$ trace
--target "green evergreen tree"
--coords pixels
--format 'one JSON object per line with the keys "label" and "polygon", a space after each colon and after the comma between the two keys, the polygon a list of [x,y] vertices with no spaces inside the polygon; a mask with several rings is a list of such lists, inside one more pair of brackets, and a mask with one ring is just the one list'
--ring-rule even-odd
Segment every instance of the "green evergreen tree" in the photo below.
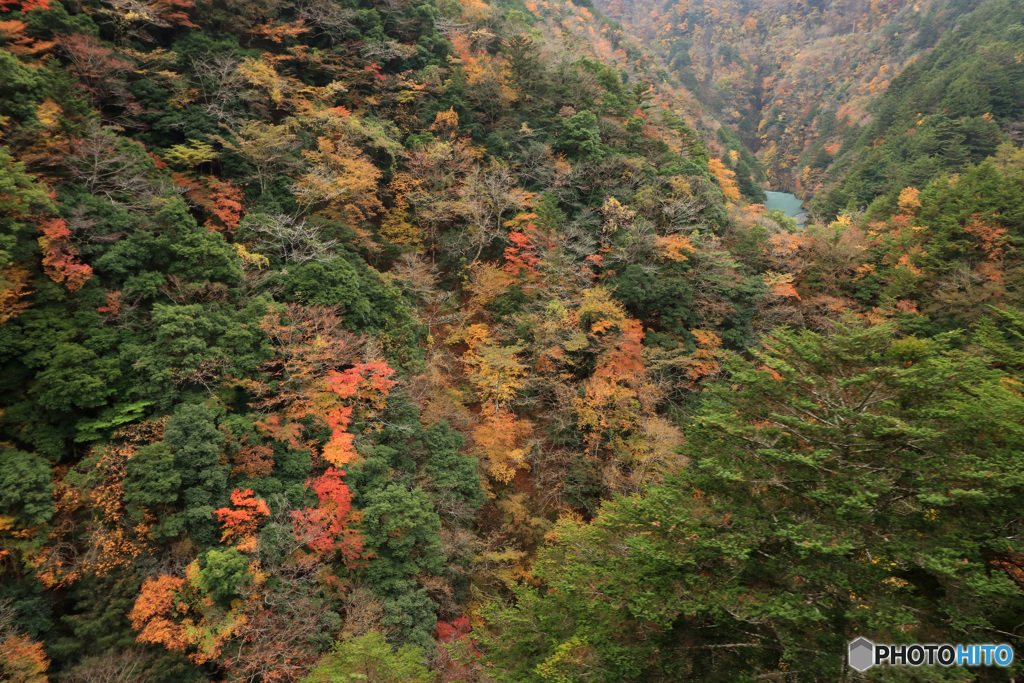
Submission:
{"label": "green evergreen tree", "polygon": [[688,435],[689,468],[646,495],[609,502],[592,524],[566,523],[556,529],[557,542],[543,552],[536,569],[544,588],[519,588],[517,605],[491,612],[490,631],[481,632],[489,656],[501,662],[509,681],[544,680],[544,672],[568,658],[592,680],[679,679],[730,680],[737,674],[770,676],[783,671],[811,680],[839,680],[847,640],[863,635],[877,642],[973,642],[981,638],[1020,644],[1012,634],[1024,605],[1024,595],[1011,576],[1021,557],[1014,540],[1022,532],[1019,510],[1024,500],[1024,399],[985,358],[952,349],[953,338],[896,338],[890,325],[868,327],[850,321],[823,336],[809,331],[777,331],[752,361],[733,361],[730,380],[712,390]]}
{"label": "green evergreen tree", "polygon": [[213,514],[214,509],[227,503],[227,488],[228,468],[220,463],[225,438],[223,433],[217,429],[216,421],[217,411],[207,405],[187,404],[179,408],[167,423],[164,432],[164,441],[174,454],[174,468],[181,480],[181,526],[201,545],[214,545],[219,539],[217,524]]}
{"label": "green evergreen tree", "polygon": [[369,683],[431,683],[436,680],[436,674],[429,672],[423,664],[423,655],[421,649],[406,645],[394,650],[379,633],[369,633],[357,638],[335,644],[333,651],[324,657],[301,683],[346,683],[357,680]]}

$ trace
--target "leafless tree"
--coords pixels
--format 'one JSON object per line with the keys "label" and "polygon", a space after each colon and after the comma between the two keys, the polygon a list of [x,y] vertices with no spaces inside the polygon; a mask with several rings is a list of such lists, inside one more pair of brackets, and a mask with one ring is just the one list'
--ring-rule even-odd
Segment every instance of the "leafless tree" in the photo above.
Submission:
{"label": "leafless tree", "polygon": [[152,662],[141,650],[134,648],[112,651],[95,656],[84,658],[59,679],[65,683],[148,683],[157,680],[156,671],[149,666]]}
{"label": "leafless tree", "polygon": [[385,40],[385,41],[373,43],[367,43],[360,51],[363,57],[370,61],[379,62],[385,62],[394,59],[411,57],[415,52],[415,48],[410,45],[405,45],[392,40]]}
{"label": "leafless tree", "polygon": [[417,309],[417,315],[421,322],[426,325],[432,334],[438,326],[458,324],[469,315],[460,307],[457,293],[443,289],[437,285],[438,273],[436,266],[421,255],[407,254],[399,261],[391,272],[402,290],[422,303]]}
{"label": "leafless tree", "polygon": [[471,248],[476,247],[476,252],[472,260],[477,261],[485,248],[500,239],[506,239],[502,221],[505,214],[513,209],[524,205],[525,194],[516,187],[517,179],[511,168],[506,164],[495,162],[485,168],[476,167],[471,171],[466,182],[460,191],[462,211],[469,221],[466,243]]}
{"label": "leafless tree", "polygon": [[209,54],[193,57],[191,61],[193,75],[192,84],[198,91],[199,98],[206,113],[220,123],[233,123],[235,115],[231,110],[231,105],[240,99],[242,93],[251,92],[251,89],[246,87],[242,75],[238,72],[241,61],[235,53],[226,53],[217,55]]}
{"label": "leafless tree", "polygon": [[83,136],[74,143],[67,167],[75,180],[82,182],[93,195],[105,197],[113,203],[131,208],[141,208],[149,206],[154,198],[160,194],[158,183],[150,177],[151,165],[141,148],[127,141],[119,135],[124,130],[116,126],[102,126],[97,122],[92,122]]}
{"label": "leafless tree", "polygon": [[656,272],[658,268],[654,265],[659,257],[655,241],[657,236],[653,224],[639,217],[625,226],[623,230],[624,234],[613,249],[606,255],[606,261],[610,264],[639,265],[649,272]]}
{"label": "leafless tree", "polygon": [[468,23],[458,21],[452,17],[441,17],[435,23],[436,30],[447,39],[451,40],[456,36],[463,34],[472,26]]}
{"label": "leafless tree", "polygon": [[337,244],[336,240],[324,240],[321,227],[311,223],[304,219],[283,215],[249,214],[239,228],[239,233],[257,252],[276,255],[283,260],[299,264],[316,261],[325,262],[332,258],[332,251]]}
{"label": "leafless tree", "polygon": [[317,29],[316,36],[321,37],[326,37],[333,43],[338,43],[350,35],[355,29],[353,22],[357,10],[345,8],[331,0],[301,0],[297,5],[298,17]]}

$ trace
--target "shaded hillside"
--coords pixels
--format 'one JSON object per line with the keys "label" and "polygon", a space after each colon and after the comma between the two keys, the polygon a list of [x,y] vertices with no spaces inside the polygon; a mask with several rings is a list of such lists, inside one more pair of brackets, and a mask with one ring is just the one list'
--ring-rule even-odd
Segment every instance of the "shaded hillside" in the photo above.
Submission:
{"label": "shaded hillside", "polygon": [[468,615],[524,577],[543,538],[560,514],[592,515],[604,498],[658,481],[678,465],[679,431],[665,413],[717,369],[723,342],[739,347],[752,338],[751,316],[765,286],[728,257],[719,242],[738,192],[727,168],[709,155],[696,132],[704,113],[688,94],[662,85],[655,64],[587,8],[417,2],[90,2],[67,6],[53,2],[4,2],[0,31],[0,449],[3,677],[38,681],[47,667],[58,680],[298,680],[337,642],[373,645],[373,632],[414,650],[414,667],[457,668],[438,645],[465,636]]}
{"label": "shaded hillside", "polygon": [[[946,42],[903,74],[870,117],[860,97],[885,91],[882,66],[905,59],[901,40],[870,62],[886,26],[913,27],[906,41],[929,45],[967,4],[764,3],[748,23],[751,5],[683,3],[653,22],[616,22],[587,4],[495,0],[0,0],[0,680],[16,683],[570,682],[664,680],[842,679],[846,640],[1024,643],[1024,348],[1024,154],[999,131],[1018,115],[1018,29],[985,4],[956,30],[974,42]],[[846,143],[833,170],[836,209],[884,199],[806,228],[760,204],[766,162],[776,184],[799,154],[828,154],[813,176],[820,182],[841,136]],[[924,146],[902,147],[912,98],[947,112],[917,123]],[[801,30],[821,32],[812,55],[785,61]],[[661,26],[676,67],[668,71],[647,31]],[[824,56],[854,60],[833,82]],[[884,176],[865,175],[873,153],[886,154]],[[816,103],[847,121],[825,131]],[[949,669],[950,680],[984,679],[988,671]]]}
{"label": "shaded hillside", "polygon": [[871,106],[872,122],[848,131],[824,182],[830,190],[815,202],[816,209],[827,218],[846,208],[863,208],[878,199],[871,212],[876,218],[896,211],[898,193],[907,186],[921,187],[940,174],[960,171],[985,159],[1024,122],[1024,6],[1009,0],[990,0],[961,20],[955,30],[944,37],[936,48],[910,65]]}
{"label": "shaded hillside", "polygon": [[600,4],[610,15],[621,19],[655,45],[672,71],[705,102],[722,122],[736,132],[765,165],[771,186],[809,195],[821,190],[825,172],[849,127],[861,127],[871,120],[869,105],[909,63],[933,46],[958,18],[980,4],[977,0],[888,0],[884,2],[749,2],[737,0],[686,0],[651,9],[644,4],[618,1]]}

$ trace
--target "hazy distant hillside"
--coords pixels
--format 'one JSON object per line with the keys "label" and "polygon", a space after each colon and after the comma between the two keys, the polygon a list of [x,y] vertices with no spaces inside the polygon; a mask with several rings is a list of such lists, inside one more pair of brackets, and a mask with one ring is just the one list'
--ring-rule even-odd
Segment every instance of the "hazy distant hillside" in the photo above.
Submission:
{"label": "hazy distant hillside", "polygon": [[908,185],[922,187],[942,172],[958,172],[992,154],[1000,143],[1015,136],[1019,145],[1024,111],[1024,4],[1011,0],[988,0],[972,13],[962,16],[956,27],[942,39],[934,50],[927,52],[905,69],[870,106],[870,122],[848,129],[823,184],[828,191],[814,203],[823,216],[834,216],[840,209],[866,207],[879,197],[882,203],[872,211],[878,217],[896,210],[898,193]]}
{"label": "hazy distant hillside", "polygon": [[[7,683],[599,683],[861,680],[845,662],[848,641],[1024,644],[1024,102],[1024,8],[1018,0],[902,2],[698,2],[597,6],[557,0],[0,0],[0,681]],[[1008,680],[1024,673],[1021,656],[1009,668],[881,669],[864,680]],[[764,205],[763,184],[816,193],[817,214],[805,225]]]}
{"label": "hazy distant hillside", "polygon": [[690,0],[655,7],[618,0],[598,5],[649,39],[680,79],[700,95],[722,121],[736,131],[766,167],[771,185],[804,194],[819,191],[834,154],[850,126],[863,126],[871,120],[870,103],[885,90],[906,65],[931,48],[960,17],[980,4],[980,0],[907,0],[819,2],[792,1]]}

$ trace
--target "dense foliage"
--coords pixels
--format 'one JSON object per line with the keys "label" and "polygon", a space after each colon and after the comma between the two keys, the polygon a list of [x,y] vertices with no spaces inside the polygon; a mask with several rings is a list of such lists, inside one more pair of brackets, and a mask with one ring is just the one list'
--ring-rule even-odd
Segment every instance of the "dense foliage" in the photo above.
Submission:
{"label": "dense foliage", "polygon": [[1009,131],[1020,139],[1015,124],[1024,118],[1024,67],[1018,58],[1024,47],[1024,7],[1011,2],[988,2],[963,18],[955,31],[944,38],[936,48],[909,66],[891,83],[886,93],[871,107],[872,119],[864,128],[848,130],[827,180],[843,177],[845,181],[815,202],[823,215],[830,216],[848,207],[855,210],[878,201],[871,209],[877,216],[894,213],[899,192],[907,186],[921,187],[940,174],[956,172],[991,155]]}
{"label": "dense foliage", "polygon": [[559,524],[535,566],[546,588],[521,587],[516,606],[492,614],[493,654],[507,665],[511,680],[543,680],[585,669],[592,680],[733,680],[739,671],[747,675],[783,670],[807,680],[840,680],[845,662],[839,657],[850,633],[870,633],[885,642],[963,642],[987,633],[1011,633],[1023,607],[1018,573],[992,572],[993,566],[1014,565],[1022,559],[1009,539],[1020,533],[1019,500],[1023,401],[1017,390],[1020,374],[993,370],[984,350],[966,352],[950,348],[957,338],[895,337],[893,326],[844,322],[827,338],[812,332],[779,331],[750,361],[732,365],[729,382],[714,385],[687,433],[689,466],[640,498],[613,500],[591,524],[569,521]]}
{"label": "dense foliage", "polygon": [[908,185],[921,185],[943,170],[954,170],[990,155],[1002,137],[1000,130],[1020,120],[1020,5],[1010,0],[997,2],[972,0],[885,0],[837,2],[714,0],[684,0],[654,8],[627,0],[609,0],[601,5],[614,17],[623,17],[662,54],[669,67],[725,124],[716,134],[719,142],[735,153],[733,161],[740,178],[752,177],[807,197],[827,193],[815,208],[829,220],[842,210],[864,208],[880,195],[888,195],[891,210],[897,193]]}
{"label": "dense foliage", "polygon": [[[681,2],[641,21],[637,9],[581,3],[396,0],[0,0],[0,679],[21,682],[549,681],[839,679],[848,638],[1020,642],[1024,561],[1020,551],[1022,442],[1024,158],[1011,123],[1019,118],[1021,11],[1010,1],[815,5]],[[811,29],[826,48],[859,27],[849,54],[865,55],[906,25],[915,32],[825,88],[823,62],[781,59]],[[820,191],[823,222],[805,227],[762,206],[764,190],[827,148],[813,175],[795,172],[803,190]],[[903,74],[852,95],[848,87],[884,65]],[[798,131],[785,122],[815,102]],[[983,674],[954,668],[950,680]]]}

